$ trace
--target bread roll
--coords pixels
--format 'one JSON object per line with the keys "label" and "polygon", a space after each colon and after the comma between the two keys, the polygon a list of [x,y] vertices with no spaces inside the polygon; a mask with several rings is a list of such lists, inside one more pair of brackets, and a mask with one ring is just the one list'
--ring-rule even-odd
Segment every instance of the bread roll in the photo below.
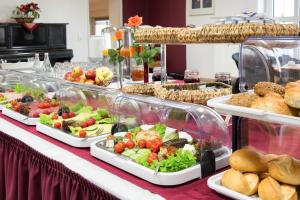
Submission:
{"label": "bread roll", "polygon": [[246,148],[235,151],[231,156],[230,155],[229,162],[230,166],[235,169],[244,172],[266,172],[267,170],[267,163],[264,159],[262,155],[255,151],[247,148]]}
{"label": "bread roll", "polygon": [[251,105],[251,108],[254,108],[262,110],[273,113],[286,115],[293,116],[296,114],[296,111],[292,109],[287,105],[282,97],[278,94],[273,92],[270,92],[266,94],[265,97],[260,97],[254,100]]}
{"label": "bread roll", "polygon": [[268,177],[261,181],[258,187],[258,193],[261,200],[297,200],[297,193],[295,187],[287,185],[280,185],[276,180],[271,177]]}
{"label": "bread roll", "polygon": [[254,194],[257,193],[259,181],[258,175],[257,174],[249,173],[242,174],[241,172],[234,169],[228,169],[223,175],[221,180],[221,184],[225,187],[232,190],[249,196]]}
{"label": "bread roll", "polygon": [[297,82],[292,82],[287,84],[285,88],[285,93],[284,98],[286,103],[290,106],[294,108],[296,108],[300,109],[300,81],[295,81]]}
{"label": "bread roll", "polygon": [[264,96],[269,92],[274,92],[280,94],[282,96],[283,96],[285,92],[285,88],[282,86],[275,83],[269,82],[258,82],[254,87],[254,91],[257,95]]}
{"label": "bread roll", "polygon": [[268,162],[268,170],[271,176],[275,179],[283,183],[289,184],[292,185],[300,185],[300,161],[293,158],[289,156],[281,156],[276,159],[274,159]]}

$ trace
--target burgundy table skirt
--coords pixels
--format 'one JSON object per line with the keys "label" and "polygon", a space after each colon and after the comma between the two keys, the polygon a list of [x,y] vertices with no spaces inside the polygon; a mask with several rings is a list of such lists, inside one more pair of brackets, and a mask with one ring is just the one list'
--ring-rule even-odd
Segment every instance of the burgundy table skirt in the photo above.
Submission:
{"label": "burgundy table skirt", "polygon": [[55,161],[50,159],[31,148],[22,142],[1,132],[0,133],[0,199],[3,200],[42,200],[85,200],[94,199],[92,200],[101,199],[117,199],[112,195],[105,191],[97,187],[79,175],[71,171],[63,165]]}
{"label": "burgundy table skirt", "polygon": [[[0,199],[14,200],[15,199],[28,199],[32,200],[37,199],[57,199],[68,200],[76,199],[80,200],[89,199],[93,200],[100,199],[116,199],[113,195],[109,194],[91,183],[78,174],[69,170],[69,169],[59,162],[49,159],[18,140],[0,132],[0,191]],[[146,189],[167,199],[178,200],[187,200],[191,199],[206,200],[219,200],[227,198],[215,192],[207,187],[207,178],[194,180],[179,186],[165,187],[152,184],[91,156],[88,148],[81,149],[72,147],[36,131],[34,126],[27,126],[0,114],[1,118],[31,133],[84,159],[140,187]]]}

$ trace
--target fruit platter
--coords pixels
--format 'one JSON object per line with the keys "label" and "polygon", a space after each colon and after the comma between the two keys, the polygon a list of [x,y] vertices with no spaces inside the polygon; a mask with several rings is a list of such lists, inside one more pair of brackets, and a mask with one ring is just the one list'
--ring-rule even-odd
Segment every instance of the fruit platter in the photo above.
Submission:
{"label": "fruit platter", "polygon": [[216,169],[220,169],[228,165],[228,159],[231,152],[228,148],[222,145],[222,143],[213,137],[208,140],[201,140],[193,138],[189,133],[168,127],[164,124],[158,123],[156,124],[145,124],[129,130],[128,131],[125,124],[115,124],[118,128],[112,130],[112,134],[101,140],[91,144],[91,155],[119,168],[137,176],[152,183],[160,185],[178,185],[194,179],[202,177],[200,160],[202,160],[201,156],[204,151],[212,151],[216,157],[210,158],[214,166],[208,166]]}
{"label": "fruit platter", "polygon": [[63,142],[75,147],[89,147],[91,143],[95,141],[106,137],[111,131],[113,125],[115,121],[115,117],[109,114],[108,109],[100,108],[94,109],[79,102],[72,106],[61,105],[57,111],[57,112],[48,113],[44,113],[39,116],[39,120],[37,124],[36,129],[40,132],[56,139]]}
{"label": "fruit platter", "polygon": [[15,99],[7,102],[2,108],[2,113],[7,116],[23,123],[27,125],[35,125],[38,120],[39,116],[42,114],[49,114],[53,112],[57,112],[59,108],[59,103],[56,98],[56,96],[51,93],[46,94],[49,96],[45,95],[43,90],[37,88],[33,89],[27,88],[25,92],[23,94],[21,98]]}
{"label": "fruit platter", "polygon": [[64,77],[65,80],[72,82],[80,83],[84,84],[93,85],[103,86],[105,87],[109,85],[113,78],[113,73],[108,67],[102,66],[104,67],[95,68],[91,68],[86,71],[85,71],[80,67],[74,67],[72,70],[72,71],[66,73]]}

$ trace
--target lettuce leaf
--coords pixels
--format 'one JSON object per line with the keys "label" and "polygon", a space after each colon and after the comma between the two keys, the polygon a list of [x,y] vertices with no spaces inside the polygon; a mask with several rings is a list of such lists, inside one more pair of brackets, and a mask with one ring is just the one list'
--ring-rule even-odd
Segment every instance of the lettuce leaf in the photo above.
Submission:
{"label": "lettuce leaf", "polygon": [[116,122],[116,118],[113,116],[111,117],[102,119],[97,121],[97,124],[114,124]]}
{"label": "lettuce leaf", "polygon": [[84,108],[84,106],[83,102],[80,102],[76,103],[76,104],[69,107],[71,112],[75,112],[74,113],[79,111],[83,106]]}
{"label": "lettuce leaf", "polygon": [[154,126],[154,130],[158,132],[160,134],[161,138],[164,138],[165,131],[167,127],[166,125],[159,123]]}
{"label": "lettuce leaf", "polygon": [[85,107],[81,107],[77,112],[74,113],[77,115],[81,113],[85,113],[92,114],[93,112],[93,108],[89,106],[83,106]]}
{"label": "lettuce leaf", "polygon": [[52,126],[54,122],[53,122],[52,118],[53,114],[48,115],[44,114],[40,114],[39,121],[41,124],[48,125]]}
{"label": "lettuce leaf", "polygon": [[100,120],[104,118],[108,118],[109,116],[109,114],[107,110],[105,109],[97,109],[95,115],[93,116],[96,121],[99,120]]}
{"label": "lettuce leaf", "polygon": [[24,85],[17,83],[15,86],[14,91],[17,93],[22,93],[26,91],[26,89]]}
{"label": "lettuce leaf", "polygon": [[191,152],[187,151],[182,151],[182,149],[178,149],[175,155],[172,155],[167,158],[167,159],[160,161],[159,166],[160,164],[159,171],[162,172],[176,172],[190,167],[196,164],[196,158]]}

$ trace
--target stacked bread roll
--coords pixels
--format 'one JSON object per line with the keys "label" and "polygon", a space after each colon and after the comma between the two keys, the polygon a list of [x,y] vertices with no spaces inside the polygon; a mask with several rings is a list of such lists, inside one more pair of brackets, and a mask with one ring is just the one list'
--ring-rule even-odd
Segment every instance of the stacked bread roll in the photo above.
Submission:
{"label": "stacked bread roll", "polygon": [[251,36],[297,36],[299,32],[299,27],[295,24],[282,24],[272,23],[268,24],[260,23],[241,23],[239,24],[209,24],[202,27],[196,28],[173,28],[169,27],[161,28],[144,28],[138,29],[135,33],[134,37],[137,42],[152,43],[238,43],[242,42],[246,39]]}
{"label": "stacked bread roll", "polygon": [[290,82],[284,87],[275,83],[269,82],[258,82],[254,87],[254,94],[248,93],[238,94],[234,95],[229,99],[227,103],[229,104],[247,107],[258,109],[273,113],[286,115],[291,116],[299,116],[300,102],[300,80],[295,82]]}
{"label": "stacked bread roll", "polygon": [[300,185],[300,160],[298,160],[286,155],[279,156],[270,154],[269,155],[265,155],[250,149],[246,148],[234,152],[230,157],[229,161],[231,168],[224,173],[220,183],[225,187],[248,196],[256,194],[263,200],[297,200],[297,194],[296,187]]}

